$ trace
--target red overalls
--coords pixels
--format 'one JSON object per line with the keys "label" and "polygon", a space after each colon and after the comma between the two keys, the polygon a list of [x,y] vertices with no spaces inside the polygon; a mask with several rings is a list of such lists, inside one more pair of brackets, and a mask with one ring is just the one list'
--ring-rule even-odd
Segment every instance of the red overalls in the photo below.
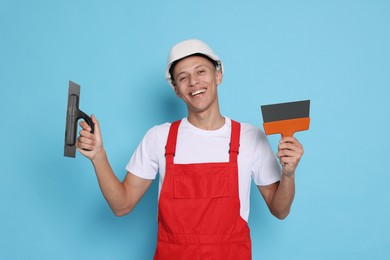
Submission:
{"label": "red overalls", "polygon": [[238,174],[237,157],[239,149],[240,129],[240,124],[232,120],[232,126],[229,155],[229,162],[190,164],[175,164],[174,159],[178,129],[180,121],[172,123],[167,140],[166,153],[166,170],[165,177],[160,194],[158,209],[158,241],[154,259],[159,260],[244,260],[251,259],[251,246],[250,231],[246,221],[240,217],[240,205],[238,187]]}

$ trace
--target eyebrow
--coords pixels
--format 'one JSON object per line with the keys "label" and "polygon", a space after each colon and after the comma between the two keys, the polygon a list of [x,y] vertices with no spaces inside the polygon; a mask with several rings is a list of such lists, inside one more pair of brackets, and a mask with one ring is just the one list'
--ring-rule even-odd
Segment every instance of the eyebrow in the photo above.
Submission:
{"label": "eyebrow", "polygon": [[[203,64],[199,64],[201,65],[197,65],[194,69],[195,70],[200,68],[201,67],[206,67],[207,69],[207,66]],[[179,73],[176,77],[176,78],[180,76],[181,74],[186,73],[188,72],[185,71],[183,71]]]}

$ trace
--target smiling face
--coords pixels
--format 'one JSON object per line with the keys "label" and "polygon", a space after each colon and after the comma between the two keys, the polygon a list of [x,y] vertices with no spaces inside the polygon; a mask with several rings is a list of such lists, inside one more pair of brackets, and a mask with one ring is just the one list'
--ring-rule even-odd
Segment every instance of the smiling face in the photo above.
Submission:
{"label": "smiling face", "polygon": [[216,69],[213,63],[206,58],[199,56],[189,56],[179,61],[174,68],[173,72],[174,86],[176,95],[186,103],[189,115],[190,116],[194,113],[200,113],[204,112],[219,113],[219,108],[217,90],[217,86],[222,82],[222,75],[221,71]]}

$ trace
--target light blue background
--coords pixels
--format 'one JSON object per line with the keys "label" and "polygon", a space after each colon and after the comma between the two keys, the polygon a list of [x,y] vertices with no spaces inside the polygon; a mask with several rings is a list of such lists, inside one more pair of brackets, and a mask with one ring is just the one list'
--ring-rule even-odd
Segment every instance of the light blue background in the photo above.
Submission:
{"label": "light blue background", "polygon": [[[155,250],[156,229],[157,186],[155,182],[131,215],[121,218],[113,216],[101,194],[90,162],[79,154],[73,159],[63,157],[63,149],[68,79],[81,84],[81,109],[97,116],[101,123],[105,145],[113,168],[120,179],[125,176],[125,165],[147,129],[154,125],[184,117],[187,111],[164,80],[164,68],[168,50],[175,42],[194,37],[206,41],[221,57],[225,66],[225,76],[220,89],[221,110],[226,116],[262,127],[260,105],[307,99],[311,100],[311,130],[296,134],[306,149],[296,176],[297,195],[290,216],[283,222],[271,216],[257,190],[252,189],[250,225],[252,231],[254,259],[390,259],[389,151],[390,21],[390,0],[266,1],[155,0],[147,1],[40,1],[0,0],[0,100],[1,122],[0,177],[0,259],[151,259]],[[271,144],[275,150],[279,136],[270,136]]]}

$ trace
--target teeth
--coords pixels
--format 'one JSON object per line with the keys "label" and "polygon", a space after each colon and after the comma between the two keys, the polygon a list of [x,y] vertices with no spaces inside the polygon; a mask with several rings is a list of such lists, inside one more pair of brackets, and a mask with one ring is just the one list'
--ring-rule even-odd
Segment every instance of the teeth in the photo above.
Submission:
{"label": "teeth", "polygon": [[199,89],[201,90],[198,90],[194,92],[191,93],[191,96],[193,96],[197,95],[201,93],[203,93],[207,90],[203,89]]}

